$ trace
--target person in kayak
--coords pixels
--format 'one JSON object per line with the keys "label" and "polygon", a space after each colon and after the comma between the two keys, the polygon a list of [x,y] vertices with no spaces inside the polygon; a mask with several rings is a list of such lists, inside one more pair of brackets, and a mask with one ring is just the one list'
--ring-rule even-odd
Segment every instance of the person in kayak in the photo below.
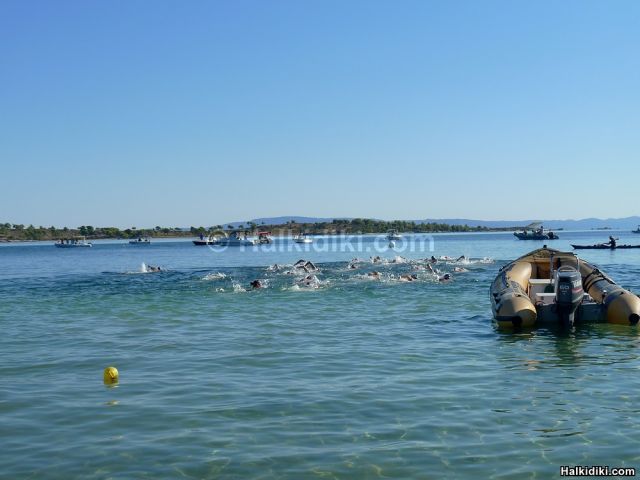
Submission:
{"label": "person in kayak", "polygon": [[607,245],[611,247],[612,248],[616,248],[617,245],[616,240],[613,236],[609,236],[609,242],[608,242],[603,245]]}

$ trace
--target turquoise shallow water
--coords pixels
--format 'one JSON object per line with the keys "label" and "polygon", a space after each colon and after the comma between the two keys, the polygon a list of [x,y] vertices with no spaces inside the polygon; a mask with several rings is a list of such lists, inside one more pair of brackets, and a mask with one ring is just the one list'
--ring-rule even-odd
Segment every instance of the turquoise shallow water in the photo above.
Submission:
{"label": "turquoise shallow water", "polygon": [[[363,252],[341,251],[339,238],[326,251],[295,251],[283,240],[272,249],[216,252],[184,242],[156,242],[148,247],[132,247],[115,242],[98,243],[93,249],[60,250],[46,244],[0,246],[0,370],[3,381],[0,387],[0,478],[287,478],[546,478],[558,475],[560,465],[640,466],[640,408],[637,403],[640,345],[637,329],[603,324],[582,326],[570,335],[543,329],[517,334],[498,333],[492,326],[488,286],[502,264],[542,244],[518,241],[508,234],[434,235],[434,252],[382,252],[381,258],[470,255],[472,262],[439,262],[436,267],[455,276],[451,283],[440,283],[417,263],[360,263],[353,271],[346,266],[353,256],[369,260],[373,238],[362,239]],[[640,253],[633,251],[597,251],[582,254],[627,288],[640,291]],[[319,263],[319,288],[295,287],[301,276],[266,269],[271,264],[289,265],[302,257]],[[565,249],[570,242],[596,243],[608,232],[561,233],[562,239],[548,244]],[[116,388],[102,385],[102,369],[117,365],[122,379]],[[166,273],[140,274],[141,262],[164,266]],[[250,279],[266,280],[266,289],[246,292]],[[616,231],[622,243],[640,243],[640,237]],[[417,274],[417,282],[399,282],[399,274]],[[366,277],[372,269],[382,273],[379,282]]]}

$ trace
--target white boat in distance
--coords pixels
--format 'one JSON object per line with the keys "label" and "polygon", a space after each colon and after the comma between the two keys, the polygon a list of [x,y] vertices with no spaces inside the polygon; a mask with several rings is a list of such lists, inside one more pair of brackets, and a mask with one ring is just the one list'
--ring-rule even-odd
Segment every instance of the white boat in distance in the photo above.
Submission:
{"label": "white boat in distance", "polygon": [[92,247],[91,242],[87,242],[85,237],[77,237],[70,239],[61,239],[55,243],[55,247],[60,248],[73,248]]}
{"label": "white boat in distance", "polygon": [[295,243],[304,244],[310,244],[314,241],[305,233],[300,233],[302,234],[296,235],[293,239]]}
{"label": "white boat in distance", "polygon": [[241,237],[238,232],[232,232],[228,237],[218,238],[211,244],[218,246],[253,246],[257,244],[257,241],[253,239],[249,239],[245,233],[244,237]]}
{"label": "white boat in distance", "polygon": [[387,233],[387,240],[392,241],[398,240],[402,240],[402,235],[399,234],[397,230],[393,229],[394,230],[389,230]]}

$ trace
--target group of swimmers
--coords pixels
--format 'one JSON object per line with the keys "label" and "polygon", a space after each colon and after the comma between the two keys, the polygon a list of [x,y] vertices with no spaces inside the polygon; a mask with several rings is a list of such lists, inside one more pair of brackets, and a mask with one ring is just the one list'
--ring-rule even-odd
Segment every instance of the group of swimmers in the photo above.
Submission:
{"label": "group of swimmers", "polygon": [[[275,272],[279,272],[285,270],[284,274],[292,274],[296,275],[300,273],[304,275],[301,279],[296,282],[297,285],[306,287],[317,288],[321,283],[315,273],[320,270],[313,262],[302,259],[293,264],[293,268],[275,264],[267,268],[268,271]],[[457,258],[443,257],[439,259],[432,256],[423,260],[426,264],[425,266],[414,265],[414,270],[423,269],[436,276],[439,282],[444,283],[451,281],[453,277],[451,273],[441,273],[432,266],[440,261],[458,262],[468,260],[464,254]],[[392,263],[411,263],[400,256],[389,261],[384,260],[379,256],[369,258],[372,264]],[[414,273],[398,275],[397,280],[401,282],[411,282],[419,280],[418,275]],[[251,289],[258,289],[265,288],[265,280],[255,279],[249,283]],[[362,263],[360,259],[354,258],[347,264],[347,269],[351,270],[355,270],[359,268],[358,263]],[[381,272],[374,270],[366,274],[370,279],[378,280],[382,278]],[[459,273],[463,273],[469,271],[461,267],[454,267],[454,272]]]}
{"label": "group of swimmers", "polygon": [[[302,278],[296,281],[296,284],[302,287],[317,288],[322,284],[316,275],[320,268],[311,261],[300,259],[290,267],[275,264],[267,268],[268,271],[276,272],[284,271],[285,274],[296,275],[303,274]],[[432,256],[421,261],[425,265],[413,265],[413,270],[425,270],[432,275],[437,277],[438,281],[442,283],[451,281],[453,278],[450,273],[441,273],[432,266],[440,261],[458,262],[468,260],[466,256],[463,255],[455,259],[448,257],[442,257],[438,259]],[[391,260],[384,260],[379,256],[369,258],[372,264],[392,263],[413,263],[402,257],[397,257]],[[400,274],[396,279],[401,282],[412,282],[418,280],[418,275],[414,273]],[[250,282],[250,287],[252,290],[266,288],[266,284],[265,280],[257,279]],[[149,265],[144,265],[145,272],[162,272],[166,270],[159,266]],[[355,270],[359,268],[358,264],[363,261],[355,257],[348,264],[347,268],[350,270]],[[366,274],[369,279],[379,280],[383,277],[379,271],[375,270]],[[453,272],[462,273],[469,271],[464,268],[456,266]]]}
{"label": "group of swimmers", "polygon": [[[297,283],[304,286],[311,287],[316,287],[321,283],[313,272],[318,272],[319,268],[312,262],[307,260],[302,259],[293,264],[293,269],[285,272],[287,274],[298,274],[299,272],[303,272],[307,274],[300,280]],[[251,281],[249,286],[253,289],[257,289],[264,288],[264,283],[258,279]],[[273,271],[278,272],[284,268],[276,263],[268,268],[268,271]]]}

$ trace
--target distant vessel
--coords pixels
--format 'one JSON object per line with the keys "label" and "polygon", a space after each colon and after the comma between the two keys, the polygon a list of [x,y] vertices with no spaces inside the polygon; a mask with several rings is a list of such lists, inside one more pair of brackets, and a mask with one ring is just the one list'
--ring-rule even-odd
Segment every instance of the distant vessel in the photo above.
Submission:
{"label": "distant vessel", "polygon": [[638,228],[634,230],[632,230],[632,233],[635,233],[640,234],[640,225],[638,225]]}
{"label": "distant vessel", "polygon": [[131,240],[130,239],[129,244],[134,245],[150,245],[151,242],[149,237],[139,237],[135,240]]}
{"label": "distant vessel", "polygon": [[86,237],[75,237],[71,239],[62,239],[55,243],[55,247],[62,248],[73,248],[92,247],[91,243],[86,241]]}
{"label": "distant vessel", "polygon": [[273,243],[273,239],[271,237],[271,232],[265,231],[259,231],[258,234],[258,244],[269,244]]}
{"label": "distant vessel", "polygon": [[304,244],[311,244],[313,240],[309,237],[307,233],[299,233],[301,234],[295,236],[293,240],[294,240],[295,243]]}
{"label": "distant vessel", "polygon": [[530,233],[527,227],[524,228],[522,232],[515,232],[513,233],[515,237],[521,240],[554,240],[559,238],[556,234],[551,231],[545,232],[543,226],[540,224],[531,224],[532,229]]}
{"label": "distant vessel", "polygon": [[228,237],[224,237],[216,239],[212,244],[218,246],[252,246],[257,244],[257,241],[253,239],[249,239],[246,234],[241,237],[238,232],[232,232]]}
{"label": "distant vessel", "polygon": [[194,240],[192,241],[194,245],[199,246],[214,245],[217,240],[218,240],[216,236],[212,235],[211,235],[207,237],[201,234],[198,240]]}
{"label": "distant vessel", "polygon": [[402,235],[399,234],[397,230],[393,229],[387,232],[387,240],[392,241],[398,240],[402,240]]}

